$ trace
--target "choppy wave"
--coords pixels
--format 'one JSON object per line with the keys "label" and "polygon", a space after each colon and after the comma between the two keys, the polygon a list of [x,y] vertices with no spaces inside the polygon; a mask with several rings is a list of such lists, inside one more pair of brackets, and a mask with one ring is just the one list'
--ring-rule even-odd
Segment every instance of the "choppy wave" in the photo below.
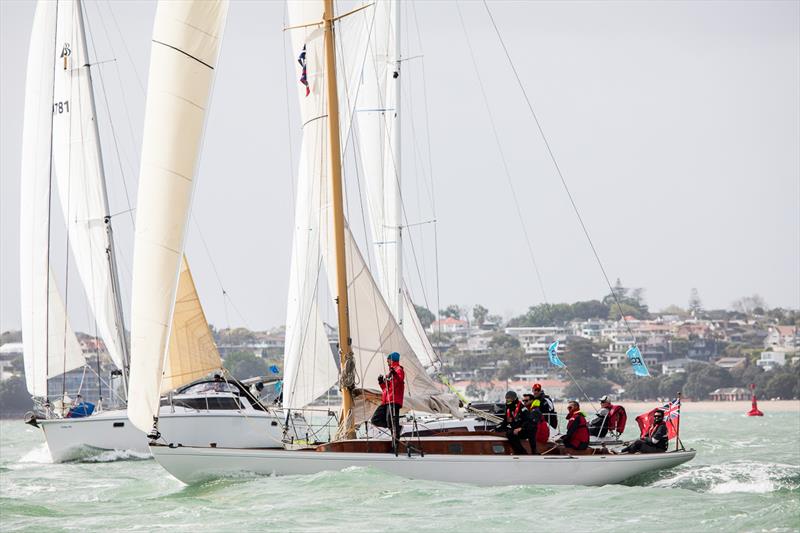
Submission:
{"label": "choppy wave", "polygon": [[80,459],[80,462],[93,463],[101,463],[128,460],[147,460],[153,457],[148,453],[137,452],[132,450],[106,450]]}
{"label": "choppy wave", "polygon": [[690,466],[662,473],[660,478],[646,485],[656,488],[679,488],[714,494],[743,493],[767,493],[781,491],[789,491],[800,492],[800,466],[750,461],[735,461],[721,464]]}
{"label": "choppy wave", "polygon": [[19,459],[18,463],[26,463],[43,464],[52,463],[52,458],[46,443],[42,443],[27,452]]}

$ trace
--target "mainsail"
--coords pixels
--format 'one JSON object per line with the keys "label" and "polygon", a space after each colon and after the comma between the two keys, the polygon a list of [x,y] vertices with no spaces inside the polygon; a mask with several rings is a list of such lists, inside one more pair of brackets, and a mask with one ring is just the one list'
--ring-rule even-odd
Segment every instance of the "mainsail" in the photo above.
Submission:
{"label": "mainsail", "polygon": [[104,173],[99,142],[91,76],[80,1],[58,0],[57,5],[56,54],[53,103],[53,169],[57,179],[59,195],[75,263],[100,335],[104,342],[111,358],[120,370],[125,367],[122,328],[117,320],[116,297],[108,252],[112,247],[106,225],[108,213]]}
{"label": "mainsail", "polygon": [[148,432],[158,411],[162,377],[170,336],[170,328],[177,294],[186,226],[189,214],[194,178],[212,83],[228,7],[227,0],[187,2],[159,2],[153,32],[139,187],[133,268],[130,395],[128,406],[129,419],[140,429]]}
{"label": "mainsail", "polygon": [[[285,364],[284,407],[298,408],[313,400],[312,393],[326,390],[337,382],[338,367],[330,362],[330,351],[321,349],[321,343],[297,342],[297,335],[316,340],[319,331],[317,306],[320,292],[320,267],[324,265],[328,278],[328,287],[334,294],[336,285],[333,228],[331,208],[332,196],[329,173],[326,106],[323,89],[324,55],[322,51],[322,30],[313,24],[321,20],[324,9],[321,2],[289,2],[293,49],[306,51],[300,71],[312,87],[308,96],[304,87],[300,87],[301,112],[304,126],[298,189],[294,250],[290,289]],[[415,355],[376,284],[350,231],[345,229],[345,244],[347,285],[356,388],[375,390],[378,375],[385,372],[385,357],[388,352],[397,351],[401,354],[406,373],[406,406],[428,412],[457,412],[457,405],[449,395],[443,394],[428,376]],[[357,422],[368,417],[368,406],[357,403],[354,418]],[[312,381],[320,384],[315,387],[298,385]]]}
{"label": "mainsail", "polygon": [[43,397],[47,395],[47,378],[82,366],[85,361],[77,339],[67,320],[66,311],[50,266],[49,255],[49,238],[51,191],[51,139],[54,116],[53,99],[54,65],[58,58],[54,49],[57,5],[49,2],[40,2],[36,8],[28,57],[22,150],[20,214],[20,270],[21,316],[25,373],[28,390],[32,396]]}

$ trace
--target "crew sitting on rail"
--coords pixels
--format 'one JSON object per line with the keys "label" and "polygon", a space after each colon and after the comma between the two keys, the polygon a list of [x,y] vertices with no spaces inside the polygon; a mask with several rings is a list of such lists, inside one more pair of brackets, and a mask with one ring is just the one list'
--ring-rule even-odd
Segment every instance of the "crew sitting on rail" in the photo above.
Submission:
{"label": "crew sitting on rail", "polygon": [[653,423],[645,430],[640,439],[635,440],[622,449],[620,453],[659,453],[667,451],[669,438],[666,424],[664,421],[664,412],[661,410],[656,410],[653,414]]}
{"label": "crew sitting on rail", "polygon": [[541,384],[535,383],[532,388],[534,399],[533,407],[536,408],[538,407],[545,419],[553,429],[557,429],[558,425],[557,414],[552,400],[543,390]]}
{"label": "crew sitting on rail", "polygon": [[608,396],[603,396],[600,400],[601,409],[598,411],[596,416],[590,421],[588,426],[590,435],[598,437],[605,437],[609,431],[618,435],[624,432],[627,419],[627,415],[624,408],[620,405],[613,405],[610,401]]}
{"label": "crew sitting on rail", "polygon": [[589,442],[589,433],[586,422],[585,415],[581,412],[579,402],[571,400],[568,404],[568,412],[567,419],[568,421],[566,434],[558,439],[567,451],[572,450],[587,450]]}
{"label": "crew sitting on rail", "polygon": [[375,411],[370,421],[375,427],[391,428],[394,452],[397,452],[401,432],[400,413],[403,403],[405,379],[404,368],[399,364],[400,356],[399,352],[393,352],[387,355],[387,362],[389,369],[387,375],[378,375],[378,382],[382,391],[381,405]]}
{"label": "crew sitting on rail", "polygon": [[496,427],[495,431],[500,432],[504,432],[510,444],[515,455],[526,455],[527,452],[520,442],[524,439],[530,439],[534,435],[530,411],[518,399],[516,392],[512,391],[508,391],[505,396],[506,410],[503,422]]}

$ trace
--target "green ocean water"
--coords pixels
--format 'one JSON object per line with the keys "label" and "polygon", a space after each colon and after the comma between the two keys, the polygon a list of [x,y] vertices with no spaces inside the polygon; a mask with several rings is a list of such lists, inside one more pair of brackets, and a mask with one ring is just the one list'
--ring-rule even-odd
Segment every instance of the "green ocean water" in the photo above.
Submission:
{"label": "green ocean water", "polygon": [[[185,486],[170,476],[153,461],[119,453],[106,453],[94,462],[52,464],[40,431],[16,421],[0,421],[0,531],[336,531],[555,531],[578,532],[743,531],[800,532],[800,412],[771,414],[759,419],[732,413],[701,413],[683,417],[680,433],[686,445],[699,450],[695,461],[672,470],[646,475],[623,484],[600,487],[555,487],[519,486],[490,488],[410,480],[369,469],[351,469],[308,476],[245,477]],[[628,438],[636,432],[629,428]]]}

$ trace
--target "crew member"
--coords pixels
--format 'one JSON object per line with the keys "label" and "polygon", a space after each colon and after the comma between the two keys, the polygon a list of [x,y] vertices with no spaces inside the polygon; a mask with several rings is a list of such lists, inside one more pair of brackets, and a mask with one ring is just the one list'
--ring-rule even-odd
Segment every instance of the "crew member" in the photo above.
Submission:
{"label": "crew member", "polygon": [[609,428],[610,414],[613,406],[607,396],[603,396],[600,400],[601,409],[597,412],[595,417],[590,421],[588,426],[590,435],[598,437],[605,437]]}
{"label": "crew member", "polygon": [[520,442],[524,439],[532,439],[533,435],[533,430],[530,412],[524,404],[518,400],[517,392],[509,391],[505,394],[506,410],[503,422],[494,430],[505,433],[515,455],[526,455],[527,452]]}
{"label": "crew member", "polygon": [[585,415],[581,412],[579,402],[575,401],[568,402],[567,431],[565,435],[559,439],[567,449],[580,450],[584,450],[588,448],[589,440],[589,435]]}
{"label": "crew member", "polygon": [[640,439],[632,442],[622,449],[620,453],[659,453],[667,451],[669,438],[666,424],[664,421],[664,413],[661,409],[654,411],[652,424],[645,432]]}
{"label": "crew member", "polygon": [[382,391],[382,403],[375,411],[370,421],[375,427],[390,428],[392,432],[393,447],[396,452],[401,432],[400,415],[400,410],[403,404],[405,375],[403,367],[399,364],[400,356],[399,352],[393,352],[387,355],[387,362],[389,369],[388,374],[378,376],[378,382]]}
{"label": "crew member", "polygon": [[[545,419],[552,428],[556,429],[558,425],[557,414],[552,400],[543,390],[541,384],[535,383],[532,388],[534,399],[533,408],[538,407]],[[535,403],[538,401],[538,405]]]}

